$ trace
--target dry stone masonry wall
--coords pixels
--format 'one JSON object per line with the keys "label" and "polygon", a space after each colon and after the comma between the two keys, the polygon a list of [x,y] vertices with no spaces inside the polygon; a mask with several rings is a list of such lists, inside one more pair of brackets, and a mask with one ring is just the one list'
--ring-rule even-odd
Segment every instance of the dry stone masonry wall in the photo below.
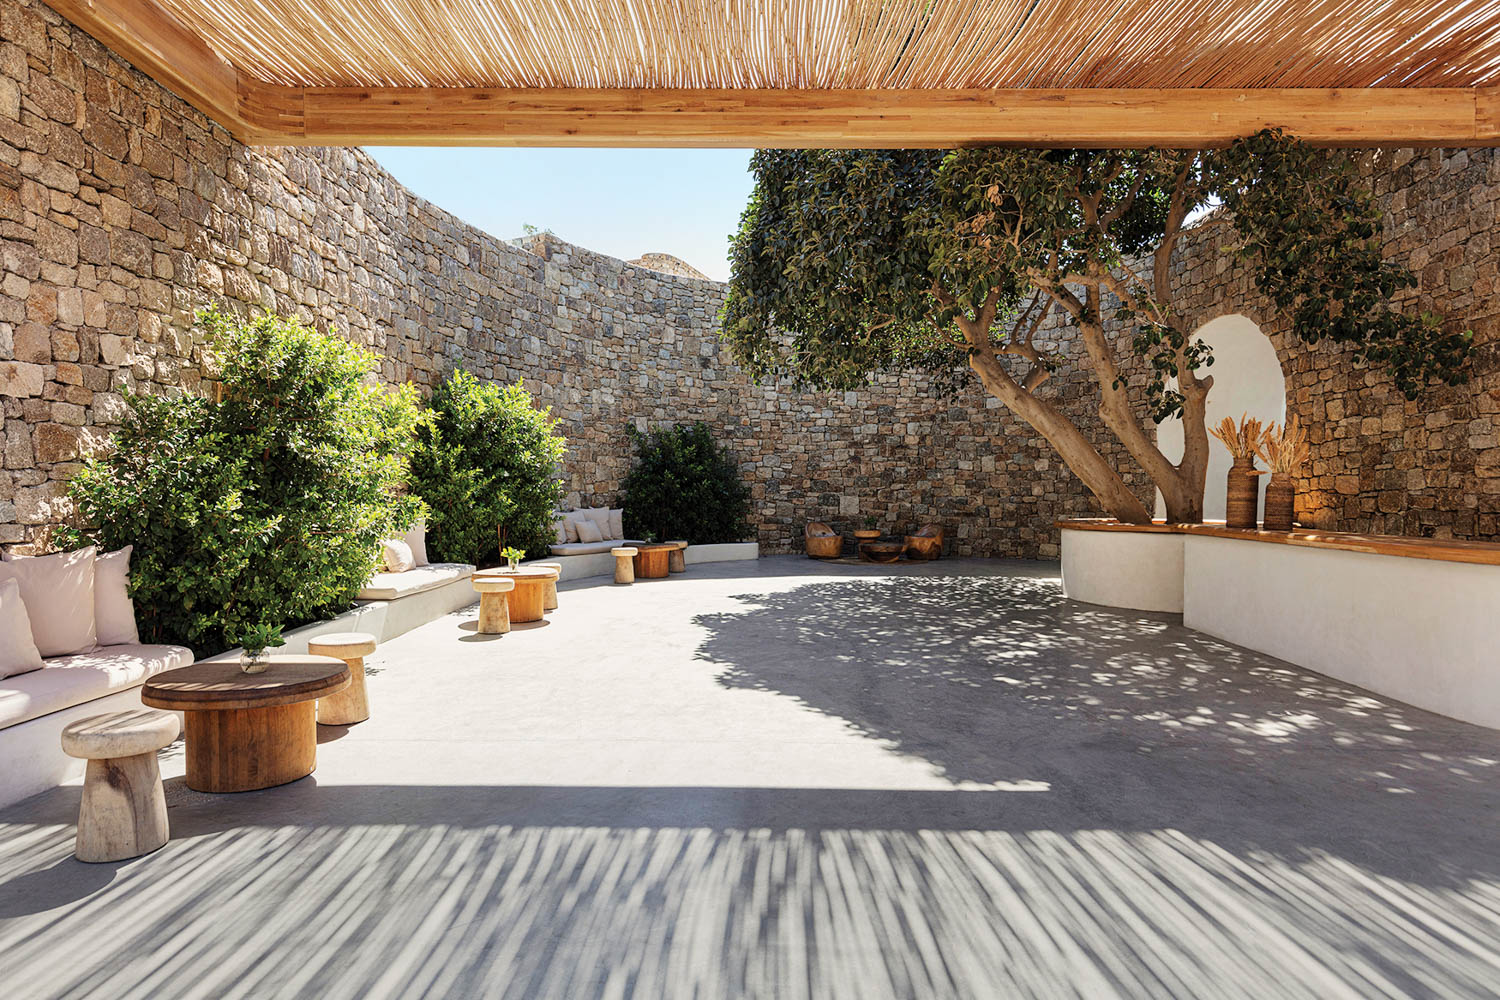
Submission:
{"label": "dry stone masonry wall", "polygon": [[[1095,513],[1096,505],[1040,438],[975,389],[946,400],[910,377],[881,377],[866,391],[834,396],[752,384],[734,366],[715,336],[722,285],[632,265],[539,234],[517,245],[486,235],[409,193],[364,152],[344,149],[250,149],[35,0],[0,0],[0,541],[24,552],[47,547],[51,528],[69,515],[65,486],[82,456],[103,445],[123,415],[125,392],[196,392],[208,373],[191,315],[207,303],[297,315],[377,352],[384,381],[431,387],[456,365],[496,380],[521,380],[560,417],[570,443],[565,473],[571,502],[580,506],[614,502],[631,458],[623,427],[702,419],[718,429],[751,484],[760,541],[767,551],[795,551],[807,518],[853,527],[871,514],[889,531],[935,521],[946,526],[955,554],[1056,556],[1055,518]],[[1500,390],[1487,360],[1476,384],[1407,405],[1379,379],[1323,353],[1287,361],[1291,405],[1314,426],[1316,454],[1306,514],[1330,526],[1494,537],[1500,453],[1492,423]],[[1497,307],[1492,222],[1500,178],[1492,151],[1395,153],[1378,174],[1393,207],[1387,221],[1393,252],[1409,256],[1443,306],[1489,337]],[[1246,277],[1208,246],[1189,240],[1177,273],[1187,301],[1205,321],[1220,312],[1220,292],[1239,293]],[[1098,394],[1072,367],[1047,386],[1127,471],[1131,484],[1147,496],[1148,485],[1093,419]],[[1277,338],[1274,320],[1255,316]]]}

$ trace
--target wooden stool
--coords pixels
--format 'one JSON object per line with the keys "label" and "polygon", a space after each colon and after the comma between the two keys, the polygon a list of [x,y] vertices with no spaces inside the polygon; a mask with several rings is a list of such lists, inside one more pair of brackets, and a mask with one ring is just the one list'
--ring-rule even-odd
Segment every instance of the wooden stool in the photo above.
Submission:
{"label": "wooden stool", "polygon": [[364,657],[376,650],[375,636],[364,633],[335,633],[316,637],[308,642],[309,654],[328,656],[344,660],[349,667],[351,682],[348,687],[326,698],[320,699],[317,704],[317,723],[325,725],[348,725],[365,721],[370,716],[365,682]]}
{"label": "wooden stool", "polygon": [[510,631],[510,623],[507,598],[503,595],[515,588],[515,580],[500,576],[475,576],[472,580],[473,589],[480,594],[480,611],[478,631],[484,634],[502,634]]}
{"label": "wooden stool", "polygon": [[544,610],[548,611],[558,609],[558,599],[556,585],[563,567],[561,563],[555,562],[538,562],[529,564],[540,568],[551,569],[557,572],[558,576],[546,581],[544,588]]}
{"label": "wooden stool", "polygon": [[686,571],[685,556],[685,551],[689,543],[685,540],[677,540],[666,543],[677,546],[669,555],[668,565],[669,573],[682,573]]}
{"label": "wooden stool", "polygon": [[638,551],[635,547],[618,547],[610,550],[616,561],[614,580],[616,584],[632,584],[635,578],[633,561]]}
{"label": "wooden stool", "polygon": [[169,839],[168,817],[156,752],[176,740],[182,726],[174,713],[145,708],[90,716],[70,723],[61,733],[62,750],[70,756],[88,760],[75,844],[75,855],[83,862],[112,862],[135,857],[160,849]]}

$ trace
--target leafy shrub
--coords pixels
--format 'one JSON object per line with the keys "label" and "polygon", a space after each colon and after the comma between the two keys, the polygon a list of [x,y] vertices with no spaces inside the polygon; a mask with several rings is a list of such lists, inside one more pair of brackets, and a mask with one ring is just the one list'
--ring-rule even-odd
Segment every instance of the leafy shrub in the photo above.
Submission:
{"label": "leafy shrub", "polygon": [[129,413],[108,454],[87,462],[70,486],[84,526],[70,531],[72,545],[96,543],[107,550],[133,543],[131,589],[143,642],[183,642],[202,655],[226,649],[277,626],[302,624],[345,608],[372,573],[380,539],[409,527],[421,510],[417,498],[400,495],[420,410],[413,387],[390,391],[370,382],[376,358],[337,337],[321,334],[292,320],[267,315],[245,322],[208,309],[197,316],[210,335],[212,359],[222,375],[218,399],[129,395]]}
{"label": "leafy shrub", "polygon": [[701,422],[658,429],[645,433],[627,424],[627,432],[638,449],[638,458],[623,484],[625,529],[627,537],[653,537],[660,540],[683,539],[695,544],[741,541],[749,536],[749,490],[739,477],[737,466],[727,452],[716,444],[706,423]]}
{"label": "leafy shrub", "polygon": [[430,418],[420,429],[412,463],[413,488],[428,506],[428,550],[435,560],[482,564],[497,561],[501,542],[534,555],[545,554],[553,540],[552,515],[563,494],[557,470],[567,442],[555,432],[556,422],[548,408],[538,409],[521,383],[503,387],[482,381],[460,368],[432,393]]}

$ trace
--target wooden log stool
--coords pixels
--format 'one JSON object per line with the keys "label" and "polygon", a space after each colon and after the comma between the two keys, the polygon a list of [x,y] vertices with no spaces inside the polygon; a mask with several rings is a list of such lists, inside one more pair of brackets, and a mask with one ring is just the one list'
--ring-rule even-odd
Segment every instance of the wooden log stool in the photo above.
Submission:
{"label": "wooden log stool", "polygon": [[178,717],[171,712],[142,709],[96,715],[76,720],[64,728],[61,735],[62,750],[70,756],[88,760],[75,842],[75,857],[84,862],[113,862],[135,857],[160,849],[169,839],[168,817],[156,752],[174,741],[182,730]]}
{"label": "wooden log stool", "polygon": [[480,610],[478,632],[484,634],[503,634],[510,632],[510,622],[506,594],[515,588],[515,580],[501,576],[474,576],[472,580],[473,589],[480,594]]}
{"label": "wooden log stool", "polygon": [[685,556],[685,551],[689,543],[685,540],[677,540],[666,543],[677,547],[669,553],[668,562],[669,573],[682,573],[686,571]]}
{"label": "wooden log stool", "polygon": [[348,725],[362,722],[369,718],[369,709],[365,682],[364,657],[375,651],[377,645],[374,635],[352,632],[321,635],[308,642],[308,653],[315,655],[328,656],[344,660],[349,667],[351,682],[349,687],[317,701],[317,723],[324,725]]}
{"label": "wooden log stool", "polygon": [[554,570],[559,575],[547,580],[544,585],[544,611],[556,610],[559,606],[556,586],[563,568],[563,564],[556,562],[539,562],[529,564],[540,568]]}
{"label": "wooden log stool", "polygon": [[614,580],[615,584],[630,584],[634,582],[634,559],[638,551],[635,547],[615,547],[610,550],[616,561]]}

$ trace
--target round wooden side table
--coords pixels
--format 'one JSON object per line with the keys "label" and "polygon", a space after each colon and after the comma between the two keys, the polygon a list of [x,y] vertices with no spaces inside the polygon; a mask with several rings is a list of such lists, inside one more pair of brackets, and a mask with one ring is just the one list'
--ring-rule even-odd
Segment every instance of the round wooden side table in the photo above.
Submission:
{"label": "round wooden side table", "polygon": [[545,568],[532,564],[512,570],[502,567],[475,572],[475,583],[482,579],[504,579],[513,581],[514,587],[506,593],[511,624],[539,621],[543,619],[546,608],[547,585],[551,584],[554,588],[559,574],[555,569]]}
{"label": "round wooden side table", "polygon": [[142,700],[147,706],[185,712],[187,786],[202,792],[234,792],[268,788],[310,775],[316,766],[316,701],[349,687],[350,669],[343,660],[327,656],[276,654],[263,673],[245,674],[234,661],[199,662],[150,677],[142,687]]}
{"label": "round wooden side table", "polygon": [[516,587],[515,581],[507,577],[495,576],[483,576],[476,573],[471,579],[473,589],[480,595],[478,630],[481,634],[504,634],[510,631],[509,604],[506,595]]}
{"label": "round wooden side table", "polygon": [[657,579],[666,578],[669,573],[669,558],[671,553],[677,550],[675,543],[650,543],[636,546],[637,552],[634,558],[634,572],[636,577],[643,579]]}
{"label": "round wooden side table", "polygon": [[62,748],[67,755],[87,760],[75,842],[75,856],[83,862],[111,862],[135,857],[160,849],[169,839],[168,815],[156,752],[174,741],[182,729],[177,717],[169,712],[137,709],[90,716],[70,722],[61,733]]}
{"label": "round wooden side table", "polygon": [[639,551],[634,547],[626,546],[612,548],[611,553],[616,561],[614,580],[615,584],[632,584],[635,578],[634,567],[634,559]]}
{"label": "round wooden side table", "polygon": [[310,654],[341,659],[348,665],[352,681],[346,689],[319,700],[317,707],[317,722],[326,725],[347,725],[359,723],[369,718],[369,708],[365,680],[364,657],[375,651],[377,644],[372,634],[351,632],[320,635],[307,643]]}

